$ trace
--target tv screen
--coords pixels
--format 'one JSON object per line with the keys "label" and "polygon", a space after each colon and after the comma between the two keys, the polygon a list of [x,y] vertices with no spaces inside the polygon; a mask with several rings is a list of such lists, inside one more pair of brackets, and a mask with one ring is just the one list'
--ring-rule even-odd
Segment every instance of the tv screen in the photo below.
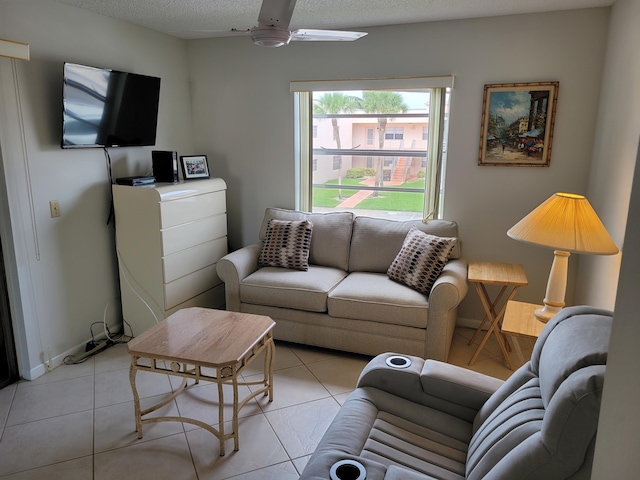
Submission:
{"label": "tv screen", "polygon": [[69,63],[64,63],[62,148],[149,146],[155,145],[160,85],[160,78]]}

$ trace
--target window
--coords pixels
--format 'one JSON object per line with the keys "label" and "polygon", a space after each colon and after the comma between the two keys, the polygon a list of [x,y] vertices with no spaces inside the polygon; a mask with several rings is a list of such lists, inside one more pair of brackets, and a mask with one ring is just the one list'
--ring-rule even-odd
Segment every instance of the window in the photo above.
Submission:
{"label": "window", "polygon": [[401,219],[422,219],[426,217],[441,217],[446,154],[442,149],[448,127],[448,107],[453,77],[416,77],[408,79],[380,79],[308,82],[291,82],[291,89],[295,94],[296,126],[297,208],[320,213],[335,210],[348,210],[360,215]]}
{"label": "window", "polygon": [[374,139],[374,129],[372,128],[368,128],[367,131],[367,142],[366,140],[367,145],[373,145]]}
{"label": "window", "polygon": [[[385,139],[388,140],[402,140],[403,138],[404,132],[404,128],[402,127],[387,127],[385,131]],[[423,140],[425,140],[424,137]]]}

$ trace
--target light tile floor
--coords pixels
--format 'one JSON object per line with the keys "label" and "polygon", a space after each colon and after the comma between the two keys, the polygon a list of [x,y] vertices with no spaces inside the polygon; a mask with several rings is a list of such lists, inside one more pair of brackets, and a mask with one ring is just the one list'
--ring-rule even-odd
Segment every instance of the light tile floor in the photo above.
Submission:
{"label": "light tile floor", "polygon": [[[148,424],[143,427],[144,437],[140,440],[135,433],[133,400],[128,375],[129,358],[125,345],[116,345],[78,365],[63,365],[32,382],[22,381],[0,390],[0,478],[14,480],[63,479],[70,480],[185,479],[296,480],[330,422],[354,387],[359,374],[370,358],[361,356],[279,342],[276,347],[275,378],[275,398],[271,404],[263,396],[248,403],[240,412],[240,450],[234,453],[231,439],[227,444],[227,455],[220,458],[217,438],[195,425],[170,422]],[[457,328],[449,362],[504,379],[512,373],[506,366],[494,337],[488,342],[473,367],[466,365],[477,347],[467,345],[474,331],[467,328]],[[217,421],[216,385],[204,383],[187,388],[183,394],[163,408],[162,414],[192,416],[215,426]],[[179,384],[179,379],[140,371],[137,384],[144,407],[155,403]],[[261,362],[256,361],[245,370],[244,377],[258,375]],[[528,345],[522,349],[529,355],[531,349]],[[513,354],[512,360],[516,366],[518,362]]]}

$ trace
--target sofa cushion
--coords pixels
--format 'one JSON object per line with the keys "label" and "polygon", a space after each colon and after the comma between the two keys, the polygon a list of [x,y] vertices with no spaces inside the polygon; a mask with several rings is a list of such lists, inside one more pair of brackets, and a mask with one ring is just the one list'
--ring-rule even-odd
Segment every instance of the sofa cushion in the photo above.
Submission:
{"label": "sofa cushion", "polygon": [[240,285],[240,299],[244,303],[289,308],[318,312],[327,312],[327,297],[329,292],[348,274],[340,269],[311,265],[307,271],[302,271],[272,267],[263,267],[245,278]]}
{"label": "sofa cushion", "polygon": [[288,221],[272,219],[268,223],[265,238],[259,258],[259,266],[262,267],[266,266],[281,267],[304,271],[308,270],[309,251],[311,242],[313,225],[308,220],[294,221]]}
{"label": "sofa cushion", "polygon": [[427,322],[428,301],[426,296],[388,278],[387,274],[359,272],[353,272],[330,292],[328,300],[328,313],[333,317],[338,317],[356,319],[422,328],[426,328]]}
{"label": "sofa cushion", "polygon": [[[353,232],[351,240],[351,248],[349,256],[349,272],[360,271],[386,273],[402,246],[406,236],[412,227],[429,234],[442,237],[458,237],[458,230],[456,222],[444,220],[432,220],[425,223],[419,220],[403,222],[399,221],[357,216],[353,223]],[[460,258],[460,242],[458,242],[451,253],[450,258]]]}
{"label": "sofa cushion", "polygon": [[267,207],[259,236],[260,240],[265,240],[267,226],[270,219],[287,220],[291,221],[300,220],[310,220],[313,225],[313,234],[311,240],[309,262],[316,265],[338,268],[346,271],[348,269],[349,253],[352,231],[352,226],[354,215],[350,212],[313,213]]}
{"label": "sofa cushion", "polygon": [[457,242],[457,238],[435,236],[424,233],[412,226],[407,235],[400,251],[386,273],[391,279],[399,282],[428,296],[431,289],[448,261],[451,251]]}

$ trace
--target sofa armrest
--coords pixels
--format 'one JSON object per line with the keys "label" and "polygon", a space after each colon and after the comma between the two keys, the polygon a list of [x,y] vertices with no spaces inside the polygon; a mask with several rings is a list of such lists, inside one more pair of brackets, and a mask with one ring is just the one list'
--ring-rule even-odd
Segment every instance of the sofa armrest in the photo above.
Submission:
{"label": "sofa armrest", "polygon": [[218,260],[216,268],[217,273],[220,278],[225,284],[225,291],[226,309],[230,311],[240,311],[240,284],[242,280],[258,269],[258,261],[262,246],[262,242],[258,242],[230,253]]}
{"label": "sofa armrest", "polygon": [[424,360],[414,356],[400,355],[411,359],[411,365],[404,368],[390,367],[386,362],[389,357],[399,355],[393,353],[386,353],[377,356],[366,365],[359,377],[357,387],[373,387],[414,402],[431,407],[471,422],[478,411],[488,399],[504,382],[498,379],[460,367],[433,360]]}
{"label": "sofa armrest", "polygon": [[428,298],[427,340],[424,357],[442,361],[447,360],[457,318],[457,308],[468,292],[467,270],[468,268],[467,261],[463,259],[451,259],[445,266],[432,288]]}
{"label": "sofa armrest", "polygon": [[466,260],[462,259],[451,259],[445,266],[443,270],[433,286],[429,295],[429,312],[437,311],[446,313],[448,311],[456,308],[465,297],[468,291],[468,284],[467,277],[468,265]]}

